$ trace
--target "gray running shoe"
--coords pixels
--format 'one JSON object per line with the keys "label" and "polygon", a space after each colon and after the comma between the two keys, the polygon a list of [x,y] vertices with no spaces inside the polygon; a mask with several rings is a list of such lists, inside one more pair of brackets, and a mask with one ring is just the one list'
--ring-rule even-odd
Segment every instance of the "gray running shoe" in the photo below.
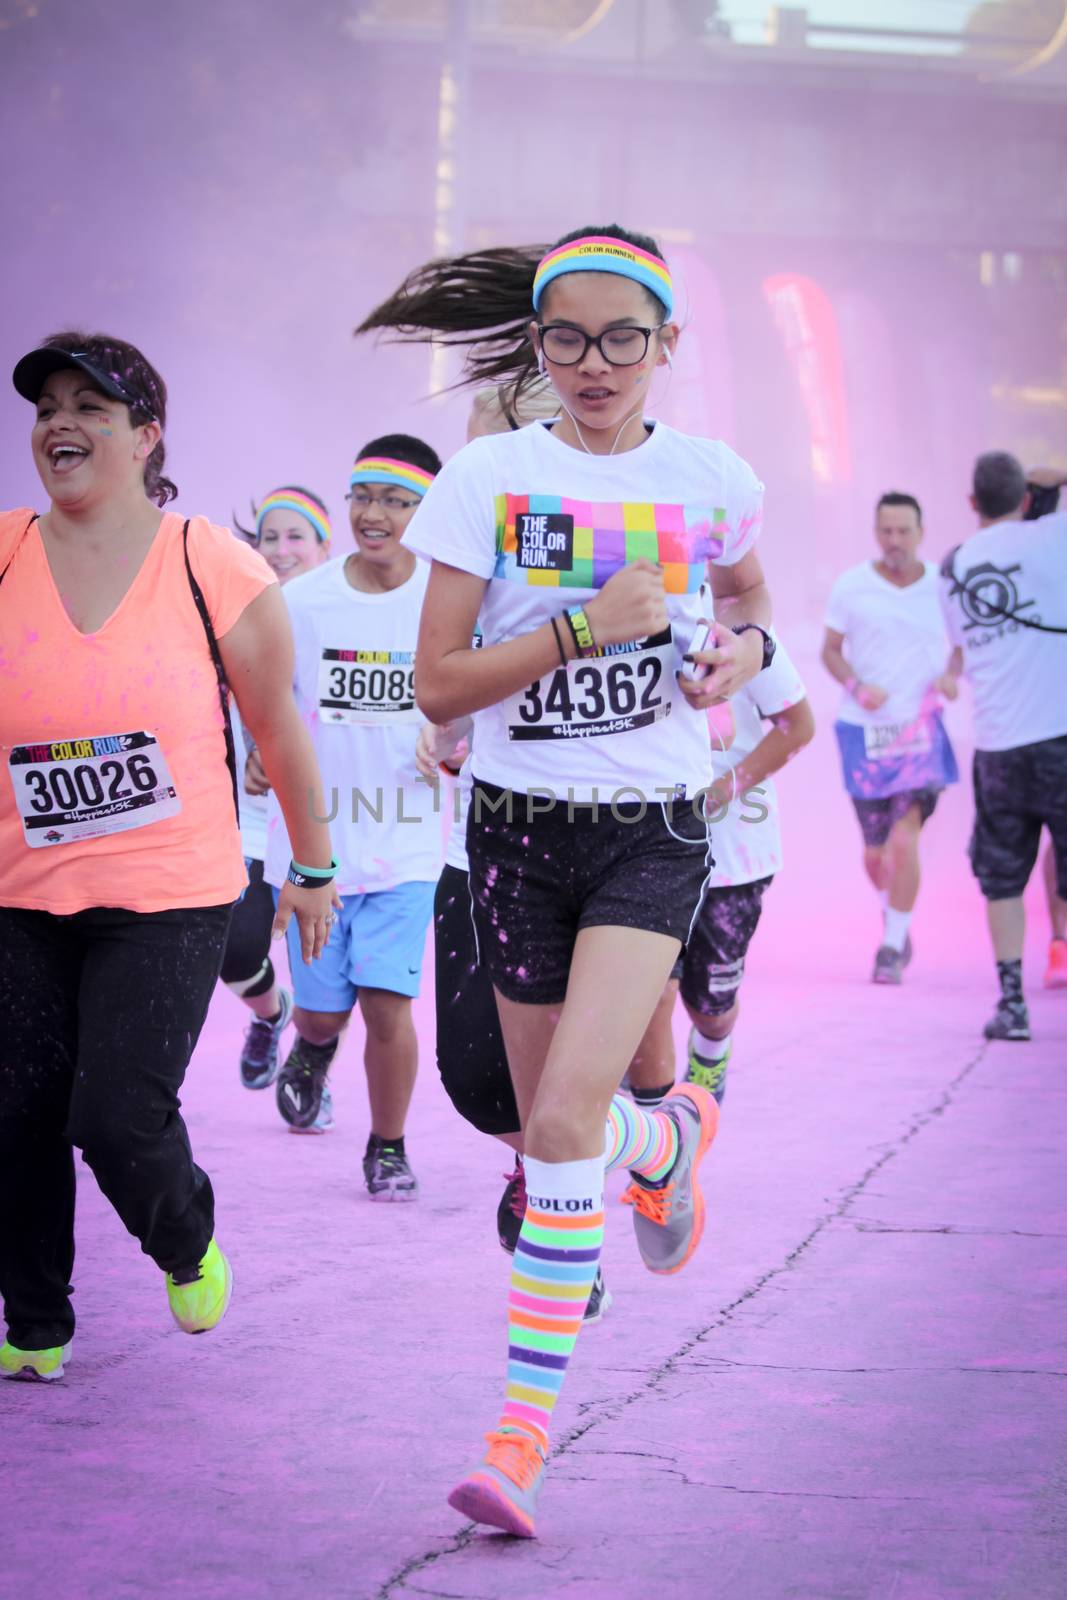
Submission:
{"label": "gray running shoe", "polygon": [[418,1194],[418,1183],[403,1150],[372,1135],[363,1162],[364,1177],[370,1198],[375,1201],[414,1201]]}
{"label": "gray running shoe", "polygon": [[1031,1037],[1028,1012],[1025,1002],[1001,999],[993,1016],[983,1029],[986,1040],[1029,1041]]}
{"label": "gray running shoe", "polygon": [[313,1126],[319,1117],[326,1088],[327,1076],[334,1052],[329,1053],[323,1065],[323,1053],[320,1049],[313,1055],[302,1038],[298,1036],[278,1076],[276,1087],[276,1101],[280,1116],[296,1131],[316,1131]]}
{"label": "gray running shoe", "polygon": [[544,1480],[545,1456],[533,1439],[521,1432],[498,1431],[485,1435],[490,1448],[481,1464],[451,1491],[447,1501],[453,1508],[474,1521],[500,1529],[517,1537],[533,1538],[538,1497]]}
{"label": "gray running shoe", "polygon": [[611,1306],[613,1298],[605,1282],[602,1270],[599,1266],[583,1316],[583,1327],[599,1322]]}
{"label": "gray running shoe", "polygon": [[644,1263],[650,1271],[663,1275],[679,1272],[687,1263],[701,1240],[705,1218],[705,1204],[697,1177],[699,1165],[715,1137],[718,1125],[718,1107],[712,1095],[697,1085],[685,1083],[673,1087],[660,1111],[674,1120],[678,1129],[678,1150],[675,1163],[664,1179],[654,1184],[633,1173],[633,1182],[621,1197],[621,1202],[632,1205],[635,1236]]}
{"label": "gray running shoe", "polygon": [[895,950],[887,945],[882,945],[877,952],[871,979],[875,984],[901,985],[905,962],[903,952]]}
{"label": "gray running shoe", "polygon": [[313,1121],[307,1126],[290,1126],[290,1133],[306,1136],[324,1134],[334,1127],[334,1119],[331,1090],[328,1081],[322,1085],[318,1110]]}
{"label": "gray running shoe", "polygon": [[279,1018],[275,1023],[253,1016],[247,1029],[240,1061],[241,1081],[246,1088],[254,1090],[264,1089],[274,1082],[278,1072],[278,1050],[281,1034],[292,1018],[293,998],[289,990],[280,988],[281,1009]]}

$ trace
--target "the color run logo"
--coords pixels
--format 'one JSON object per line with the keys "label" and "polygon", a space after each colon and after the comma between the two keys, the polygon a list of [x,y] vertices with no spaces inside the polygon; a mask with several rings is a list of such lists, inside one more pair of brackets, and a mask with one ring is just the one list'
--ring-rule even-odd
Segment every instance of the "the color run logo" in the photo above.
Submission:
{"label": "the color run logo", "polygon": [[41,762],[88,758],[125,752],[125,739],[120,736],[102,736],[93,738],[55,742],[50,744],[32,745],[23,747],[28,753],[25,759],[30,762]]}

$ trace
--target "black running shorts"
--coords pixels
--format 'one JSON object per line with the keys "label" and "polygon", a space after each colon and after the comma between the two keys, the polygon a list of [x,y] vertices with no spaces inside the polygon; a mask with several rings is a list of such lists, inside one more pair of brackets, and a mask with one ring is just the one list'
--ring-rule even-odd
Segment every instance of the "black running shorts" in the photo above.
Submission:
{"label": "black running shorts", "polygon": [[973,761],[975,819],[970,845],[970,861],[983,895],[990,901],[1022,895],[1037,859],[1042,827],[1048,826],[1055,852],[1058,894],[1067,898],[1067,735],[999,752],[975,751]]}
{"label": "black running shorts", "polygon": [[899,821],[915,806],[919,807],[922,825],[926,823],[935,809],[943,789],[933,787],[904,791],[883,799],[866,799],[850,796],[862,831],[864,845],[868,848],[878,848],[885,844],[894,825]]}
{"label": "black running shorts", "polygon": [[491,978],[479,959],[467,872],[446,864],[439,879],[434,906],[437,1065],[444,1086],[456,1110],[477,1129],[488,1134],[518,1133],[520,1125]]}
{"label": "black running shorts", "polygon": [[510,1001],[558,1005],[565,997],[574,944],[580,929],[596,926],[626,927],[664,934],[684,945],[704,890],[712,857],[702,795],[690,800],[587,804],[559,802],[546,811],[543,797],[513,793],[476,779],[468,819],[467,839],[471,887],[482,958],[497,989]]}
{"label": "black running shorts", "polygon": [[687,1007],[703,1016],[722,1016],[733,1008],[743,976],[745,957],[760,918],[764,891],[772,880],[768,877],[751,883],[708,889],[690,936],[682,963],[680,994]]}

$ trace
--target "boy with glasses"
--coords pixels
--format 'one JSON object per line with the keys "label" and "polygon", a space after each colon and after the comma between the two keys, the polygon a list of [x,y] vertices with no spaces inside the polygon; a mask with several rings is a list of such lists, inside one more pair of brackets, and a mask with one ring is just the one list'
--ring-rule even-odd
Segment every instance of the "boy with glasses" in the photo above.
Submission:
{"label": "boy with glasses", "polygon": [[[336,883],[343,902],[318,965],[309,969],[290,952],[294,977],[296,1042],[280,1072],[276,1091],[279,1113],[295,1132],[323,1133],[333,1124],[327,1074],[357,999],[366,1029],[365,1060],[372,1127],[363,1163],[366,1186],[372,1200],[412,1200],[418,1191],[404,1148],[405,1122],[417,1071],[417,1047],[410,1002],[419,991],[424,946],[441,859],[440,831],[431,790],[419,779],[414,757],[420,716],[414,701],[414,652],[429,569],[404,544],[404,530],[442,463],[428,444],[404,434],[373,439],[360,453],[351,472],[348,500],[355,551],[294,581],[285,591],[296,643],[295,695],[318,755],[338,862]],[[289,853],[279,814],[271,809],[265,877],[275,885],[283,882]]]}

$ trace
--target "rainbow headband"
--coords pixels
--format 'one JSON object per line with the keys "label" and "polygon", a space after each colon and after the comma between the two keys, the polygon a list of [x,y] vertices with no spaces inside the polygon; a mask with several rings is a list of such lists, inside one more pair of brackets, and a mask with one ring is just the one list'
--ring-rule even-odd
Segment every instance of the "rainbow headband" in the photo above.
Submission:
{"label": "rainbow headband", "polygon": [[412,464],[386,457],[363,457],[356,460],[350,476],[350,488],[360,483],[381,482],[391,486],[405,488],[421,497],[425,494],[435,475]]}
{"label": "rainbow headband", "polygon": [[535,273],[533,287],[533,307],[538,310],[546,287],[557,277],[576,271],[595,271],[615,273],[638,282],[651,291],[664,305],[669,318],[673,309],[673,291],[670,271],[662,259],[650,253],[608,236],[588,236],[560,246],[547,254],[540,262]]}
{"label": "rainbow headband", "polygon": [[281,509],[298,512],[310,522],[320,542],[328,544],[331,538],[331,526],[328,516],[313,500],[297,491],[288,489],[275,491],[265,497],[256,511],[256,529],[257,539],[261,536],[264,517],[272,510]]}

